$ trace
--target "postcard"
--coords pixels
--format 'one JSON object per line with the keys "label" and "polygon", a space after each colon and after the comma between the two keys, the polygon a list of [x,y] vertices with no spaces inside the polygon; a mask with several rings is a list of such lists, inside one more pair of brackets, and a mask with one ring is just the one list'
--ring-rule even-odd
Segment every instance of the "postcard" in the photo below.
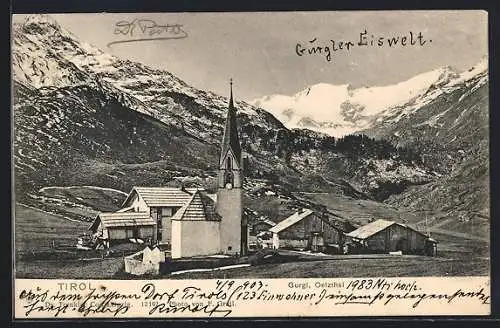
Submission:
{"label": "postcard", "polygon": [[125,318],[359,317],[370,316],[490,315],[490,248],[488,12],[459,10],[453,11],[347,11],[293,12],[16,14],[12,16],[12,119],[14,290],[14,319]]}

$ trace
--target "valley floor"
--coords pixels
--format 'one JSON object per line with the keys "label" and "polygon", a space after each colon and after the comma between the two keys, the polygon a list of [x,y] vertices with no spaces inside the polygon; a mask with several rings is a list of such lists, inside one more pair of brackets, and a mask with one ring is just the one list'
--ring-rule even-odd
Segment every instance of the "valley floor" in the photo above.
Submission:
{"label": "valley floor", "polygon": [[466,261],[458,259],[418,257],[398,256],[390,258],[359,258],[333,259],[275,264],[269,264],[262,266],[255,266],[219,271],[188,273],[172,276],[171,279],[184,279],[245,278],[319,278],[342,277],[396,277],[439,276],[483,276],[489,274],[489,260],[485,258],[477,258]]}
{"label": "valley floor", "polygon": [[[221,271],[188,273],[167,277],[174,279],[244,278],[347,277],[371,277],[380,276],[393,277],[416,276],[456,276],[489,275],[490,269],[489,253],[487,240],[446,233],[440,234],[436,231],[432,236],[440,241],[437,257],[409,256],[316,256],[312,262],[311,258],[288,263],[260,265]],[[15,210],[15,245],[16,255],[15,270],[17,278],[116,279],[123,279],[123,276],[117,275],[123,268],[123,256],[102,259],[94,254],[72,252],[69,257],[67,248],[75,245],[77,236],[88,229],[89,223],[75,221],[17,203]]]}

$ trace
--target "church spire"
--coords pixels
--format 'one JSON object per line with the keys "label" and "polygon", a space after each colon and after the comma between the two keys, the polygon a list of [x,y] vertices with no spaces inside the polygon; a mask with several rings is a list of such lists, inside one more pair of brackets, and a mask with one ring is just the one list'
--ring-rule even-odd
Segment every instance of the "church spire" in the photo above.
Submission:
{"label": "church spire", "polygon": [[239,140],[237,125],[236,116],[236,110],[234,106],[233,93],[232,87],[233,85],[233,81],[234,80],[230,79],[230,97],[226,122],[222,144],[221,162],[229,150],[231,150],[239,163],[241,159],[241,148]]}
{"label": "church spire", "polygon": [[233,80],[234,79],[230,78],[230,93],[229,108],[234,108],[233,97]]}

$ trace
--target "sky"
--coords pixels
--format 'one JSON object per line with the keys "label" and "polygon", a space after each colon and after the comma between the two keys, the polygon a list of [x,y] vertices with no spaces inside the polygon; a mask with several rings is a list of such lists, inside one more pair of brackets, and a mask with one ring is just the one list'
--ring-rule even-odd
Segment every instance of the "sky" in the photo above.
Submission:
{"label": "sky", "polygon": [[[229,78],[234,80],[235,97],[244,100],[251,100],[265,95],[278,94],[292,95],[311,85],[319,83],[350,84],[355,88],[392,84],[406,80],[418,74],[448,65],[462,71],[471,67],[488,53],[487,15],[485,11],[463,11],[459,11],[303,12],[218,13],[67,14],[50,14],[61,25],[80,39],[118,57],[140,62],[152,67],[167,70],[195,87],[227,95]],[[180,24],[187,35],[184,39],[121,43],[108,46],[110,42],[124,40],[129,37],[115,33],[116,23],[120,21],[131,21],[135,19],[151,19],[159,25]],[[407,36],[409,44],[410,30],[415,37],[421,32],[426,44],[389,47],[386,42],[382,47],[353,45],[347,50],[331,51],[330,61],[322,54],[307,55],[307,50],[299,56],[296,50],[312,45],[327,46],[331,49],[331,40],[357,43],[365,30],[368,43],[373,35],[376,44],[379,37]]]}

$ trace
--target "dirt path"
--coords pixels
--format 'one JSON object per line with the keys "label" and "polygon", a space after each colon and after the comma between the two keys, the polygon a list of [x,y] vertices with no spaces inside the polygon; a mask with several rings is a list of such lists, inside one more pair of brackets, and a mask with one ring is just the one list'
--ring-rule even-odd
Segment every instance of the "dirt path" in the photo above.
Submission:
{"label": "dirt path", "polygon": [[298,251],[288,250],[278,250],[279,253],[285,255],[299,255],[298,260],[316,261],[333,260],[344,260],[367,259],[408,259],[413,258],[425,260],[431,258],[417,255],[402,255],[380,254],[358,254],[336,255],[326,254],[310,253]]}

